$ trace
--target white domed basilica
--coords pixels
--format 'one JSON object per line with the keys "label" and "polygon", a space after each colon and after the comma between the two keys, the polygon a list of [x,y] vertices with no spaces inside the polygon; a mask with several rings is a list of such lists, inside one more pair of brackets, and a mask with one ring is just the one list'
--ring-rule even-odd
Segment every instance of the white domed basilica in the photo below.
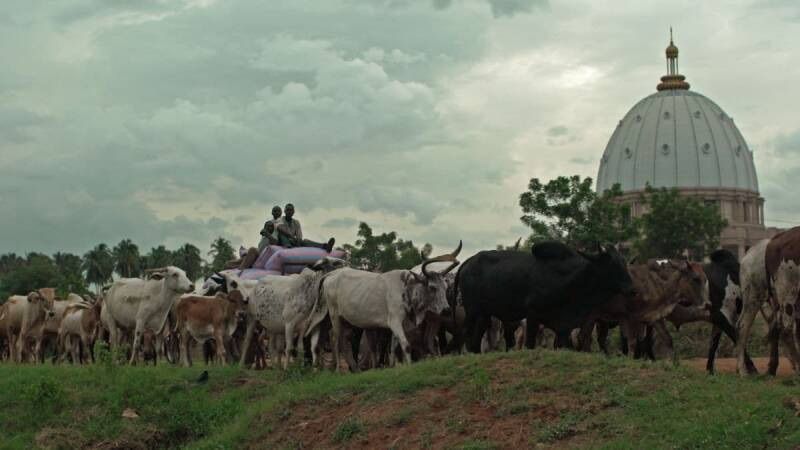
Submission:
{"label": "white domed basilica", "polygon": [[764,228],[763,199],[759,194],[758,181],[751,150],[731,117],[713,101],[698,93],[690,91],[690,86],[678,70],[678,49],[671,39],[666,51],[667,73],[657,86],[657,92],[646,97],[634,105],[618,124],[609,141],[601,159],[597,180],[597,192],[603,192],[618,183],[624,193],[623,200],[631,204],[634,216],[644,214],[647,205],[640,203],[640,196],[648,184],[653,187],[677,188],[682,194],[700,198],[707,203],[716,203],[729,225],[722,233],[721,246],[730,250],[741,257],[748,248],[760,240],[772,236],[777,230]]}

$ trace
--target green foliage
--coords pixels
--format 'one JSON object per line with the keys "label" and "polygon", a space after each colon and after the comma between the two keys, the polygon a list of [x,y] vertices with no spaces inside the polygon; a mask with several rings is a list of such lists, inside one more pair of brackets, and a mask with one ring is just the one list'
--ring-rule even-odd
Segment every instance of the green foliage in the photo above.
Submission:
{"label": "green foliage", "polygon": [[87,291],[87,284],[83,274],[83,261],[81,257],[75,254],[58,252],[53,255],[53,260],[61,277],[56,285],[57,293],[64,298],[68,293],[85,294]]}
{"label": "green foliage", "polygon": [[89,284],[93,284],[98,287],[111,281],[115,263],[113,255],[111,251],[106,244],[101,243],[85,254],[83,260],[83,268],[86,274],[86,280]]}
{"label": "green foliage", "polygon": [[332,439],[335,443],[342,443],[348,441],[364,430],[364,425],[358,418],[352,417],[348,417],[338,425],[333,434]]}
{"label": "green foliage", "polygon": [[184,270],[189,280],[194,281],[198,279],[202,274],[202,266],[203,262],[200,251],[197,247],[187,242],[173,253],[173,264],[178,267]]}
{"label": "green foliage", "polygon": [[546,240],[558,240],[577,247],[589,247],[596,243],[605,244],[614,244],[626,241],[637,235],[635,224],[630,219],[630,207],[615,200],[623,194],[618,185],[600,195],[596,194],[592,186],[592,179],[576,175],[569,177],[561,176],[544,184],[537,178],[530,179],[528,190],[520,195],[519,203],[523,211],[522,222],[534,231],[527,241],[531,243]]}
{"label": "green foliage", "polygon": [[350,253],[353,266],[366,270],[383,272],[396,269],[408,269],[421,263],[423,256],[429,256],[432,250],[431,244],[425,244],[421,250],[414,246],[412,241],[406,241],[399,239],[396,232],[383,233],[375,236],[368,224],[361,222],[357,234],[358,238],[354,244],[345,244],[344,249]]}
{"label": "green foliage", "polygon": [[57,287],[61,283],[62,279],[58,269],[51,258],[46,255],[35,253],[30,253],[22,264],[14,269],[3,275],[0,281],[0,293],[3,302],[11,295],[24,295],[34,290],[44,287]]}
{"label": "green foliage", "polygon": [[217,237],[211,244],[211,249],[207,254],[212,257],[211,263],[205,267],[205,275],[208,276],[215,272],[223,270],[227,262],[235,259],[235,251],[230,241],[222,237]]}
{"label": "green foliage", "polygon": [[715,205],[707,205],[695,198],[680,195],[677,189],[654,189],[648,186],[641,200],[649,205],[649,211],[637,220],[641,230],[641,235],[634,243],[634,248],[640,258],[672,258],[680,256],[687,249],[694,255],[701,257],[710,253],[718,247],[721,232],[727,225],[727,221],[723,218]]}
{"label": "green foliage", "polygon": [[143,257],[144,269],[165,267],[170,265],[174,265],[174,254],[163,245],[156,246],[158,247],[151,248],[150,252]]}
{"label": "green foliage", "polygon": [[138,248],[130,239],[123,239],[113,248],[112,252],[115,263],[115,271],[120,277],[127,278],[138,277],[141,273],[141,260]]}

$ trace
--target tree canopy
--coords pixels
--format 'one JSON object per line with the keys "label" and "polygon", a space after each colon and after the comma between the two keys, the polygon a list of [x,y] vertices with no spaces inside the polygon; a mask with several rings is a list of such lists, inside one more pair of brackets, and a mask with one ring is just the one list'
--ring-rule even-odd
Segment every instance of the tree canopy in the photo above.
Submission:
{"label": "tree canopy", "polygon": [[376,235],[368,224],[361,222],[357,234],[358,238],[354,244],[344,244],[344,249],[349,252],[354,267],[366,270],[383,272],[396,269],[408,269],[422,262],[423,256],[428,257],[432,251],[432,245],[426,244],[420,249],[415,247],[412,241],[398,238],[397,233],[393,231]]}
{"label": "tree canopy", "polygon": [[235,251],[230,241],[222,237],[217,237],[211,244],[211,248],[208,254],[212,259],[205,269],[206,275],[223,270],[227,262],[233,260],[235,257]]}
{"label": "tree canopy", "polygon": [[194,281],[198,279],[202,274],[202,268],[203,260],[199,248],[190,243],[186,243],[175,251],[173,253],[173,264],[178,267],[184,270],[189,280]]}
{"label": "tree canopy", "polygon": [[93,284],[98,288],[111,280],[114,269],[115,263],[113,254],[106,244],[101,243],[85,254],[83,260],[83,268],[86,273],[86,280],[88,284]]}
{"label": "tree canopy", "polygon": [[717,205],[707,205],[695,198],[680,195],[678,189],[654,189],[648,186],[641,198],[649,207],[649,211],[637,219],[641,232],[640,237],[634,241],[634,249],[641,258],[657,257],[668,258],[679,257],[686,249],[694,255],[702,257],[709,254],[718,247],[721,232],[727,226],[727,222],[721,215]]}
{"label": "tree canopy", "polygon": [[123,239],[113,248],[112,252],[115,262],[115,272],[121,277],[127,278],[138,277],[141,273],[141,263],[138,246],[129,239]]}
{"label": "tree canopy", "polygon": [[526,242],[528,244],[546,240],[558,240],[577,247],[588,247],[597,243],[606,244],[617,244],[631,239],[637,235],[636,224],[630,219],[630,206],[615,200],[623,194],[618,185],[600,195],[593,190],[591,177],[583,178],[576,175],[570,177],[560,176],[544,184],[537,178],[530,179],[528,190],[520,195],[519,202],[524,214],[521,218],[522,222],[531,228],[532,234]]}

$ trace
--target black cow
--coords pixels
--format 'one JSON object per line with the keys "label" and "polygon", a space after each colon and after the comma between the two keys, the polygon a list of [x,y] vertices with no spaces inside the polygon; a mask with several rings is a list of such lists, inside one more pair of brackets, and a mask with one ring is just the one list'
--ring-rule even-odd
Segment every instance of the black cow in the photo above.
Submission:
{"label": "black cow", "polygon": [[[711,321],[714,326],[711,339],[707,363],[707,372],[714,373],[714,362],[721,336],[723,332],[735,343],[737,342],[737,331],[735,327],[735,323],[742,309],[742,301],[740,291],[740,265],[736,256],[728,250],[721,249],[713,252],[710,256],[710,262],[704,265],[703,268],[709,283],[709,297],[711,304]],[[756,370],[749,356],[745,353],[747,367]]]}
{"label": "black cow", "polygon": [[600,248],[597,254],[578,253],[560,242],[544,242],[534,246],[530,254],[517,251],[481,251],[462,264],[456,279],[456,288],[461,292],[466,315],[465,324],[468,351],[479,352],[481,339],[493,316],[504,322],[518,321],[527,318],[526,346],[531,349],[540,323],[556,332],[556,347],[571,346],[569,335],[572,330],[581,326],[595,309],[616,294],[632,295],[634,290],[625,262],[613,248],[605,249]]}

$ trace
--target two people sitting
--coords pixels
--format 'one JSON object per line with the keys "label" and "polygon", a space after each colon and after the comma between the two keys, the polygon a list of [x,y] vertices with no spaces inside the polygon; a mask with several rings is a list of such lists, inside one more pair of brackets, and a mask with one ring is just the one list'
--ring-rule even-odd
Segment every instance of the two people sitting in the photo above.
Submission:
{"label": "two people sitting", "polygon": [[302,229],[299,221],[294,218],[295,210],[293,204],[289,203],[283,208],[283,212],[279,206],[272,207],[272,212],[273,219],[266,222],[260,233],[262,238],[258,245],[259,251],[263,250],[267,245],[276,245],[288,248],[297,247],[314,247],[323,249],[330,254],[336,241],[333,237],[329,239],[327,243],[321,243],[308,240],[303,238]]}
{"label": "two people sitting", "polygon": [[275,245],[287,248],[298,247],[312,247],[324,249],[329,254],[333,249],[336,239],[330,238],[327,243],[320,243],[304,239],[300,222],[294,218],[295,209],[293,204],[289,203],[282,210],[280,206],[274,206],[271,212],[273,219],[266,221],[260,233],[261,237],[257,248],[251,247],[241,259],[229,262],[226,268],[237,268],[241,270],[251,268],[262,252],[267,246]]}

